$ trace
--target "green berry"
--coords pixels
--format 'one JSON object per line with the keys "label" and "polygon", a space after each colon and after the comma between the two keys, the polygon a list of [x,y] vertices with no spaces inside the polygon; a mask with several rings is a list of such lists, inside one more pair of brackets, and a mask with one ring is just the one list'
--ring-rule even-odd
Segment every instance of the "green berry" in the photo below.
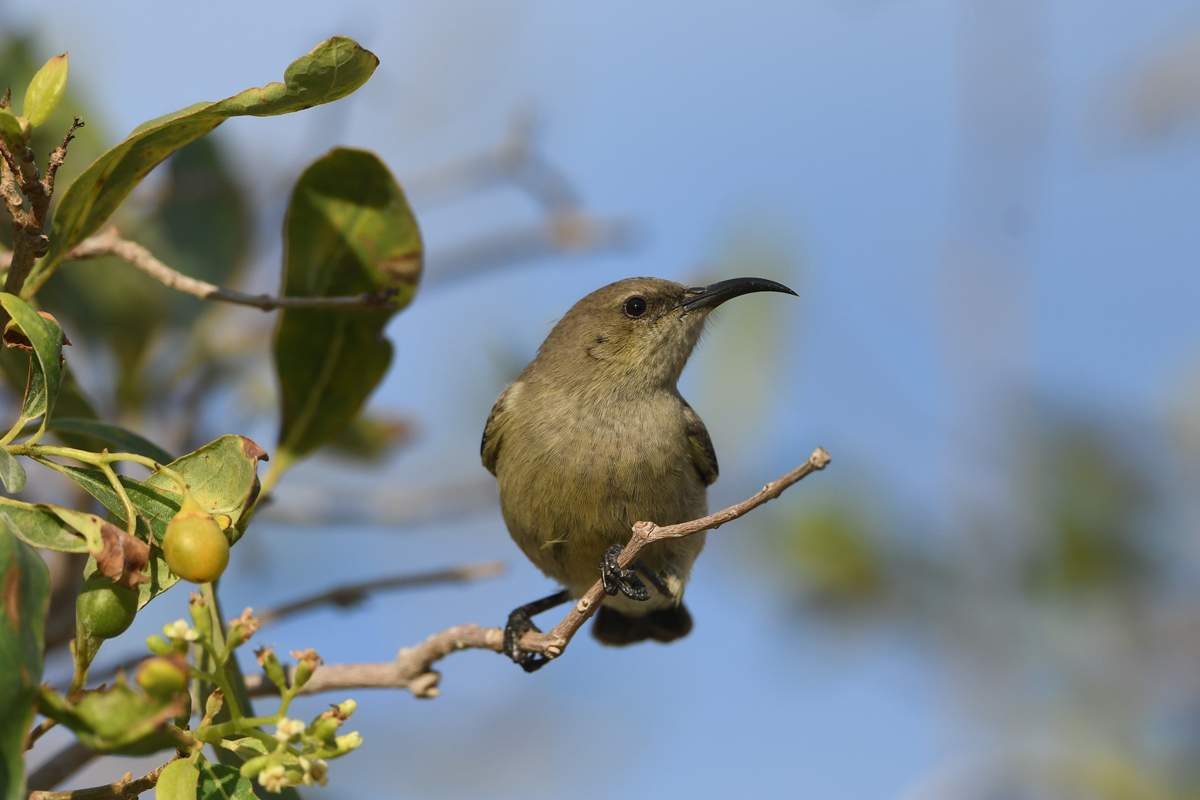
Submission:
{"label": "green berry", "polygon": [[112,580],[99,573],[94,573],[84,582],[77,599],[76,613],[84,628],[94,637],[101,640],[112,638],[124,632],[131,624],[137,612],[139,593],[135,590],[114,584]]}

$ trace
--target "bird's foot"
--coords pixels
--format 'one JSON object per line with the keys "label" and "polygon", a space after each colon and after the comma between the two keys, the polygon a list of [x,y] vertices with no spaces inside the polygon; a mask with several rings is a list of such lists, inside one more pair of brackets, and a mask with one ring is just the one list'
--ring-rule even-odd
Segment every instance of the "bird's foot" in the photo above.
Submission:
{"label": "bird's foot", "polygon": [[569,598],[568,590],[564,589],[543,599],[521,606],[511,612],[504,630],[504,636],[502,652],[523,668],[527,672],[534,672],[553,659],[546,656],[523,651],[520,647],[520,640],[525,633],[530,631],[540,633],[540,629],[533,623],[532,616],[566,602]]}
{"label": "bird's foot", "polygon": [[660,574],[652,569],[644,560],[638,559],[635,563],[634,568],[643,574],[653,587],[665,597],[672,597],[673,595],[669,586]]}
{"label": "bird's foot", "polygon": [[504,632],[503,653],[509,657],[527,672],[535,672],[551,660],[545,656],[529,653],[520,649],[520,639],[527,632],[531,631],[541,633],[540,629],[534,624],[528,611],[523,606],[510,613]]}
{"label": "bird's foot", "polygon": [[647,601],[650,597],[650,591],[638,577],[635,569],[621,567],[618,558],[624,548],[621,544],[613,544],[603,555],[600,565],[600,571],[604,589],[607,595],[616,596],[619,592],[636,601]]}

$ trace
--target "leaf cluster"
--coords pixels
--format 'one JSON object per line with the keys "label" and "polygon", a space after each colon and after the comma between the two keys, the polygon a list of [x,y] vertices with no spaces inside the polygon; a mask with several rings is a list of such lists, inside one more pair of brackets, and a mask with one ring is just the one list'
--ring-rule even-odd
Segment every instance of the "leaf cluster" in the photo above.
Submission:
{"label": "leaf cluster", "polygon": [[[278,313],[270,350],[279,384],[279,433],[268,474],[260,481],[257,467],[269,454],[247,437],[227,433],[176,458],[149,438],[100,414],[75,381],[64,355],[64,324],[82,344],[99,343],[116,355],[115,408],[131,410],[162,401],[168,384],[179,381],[178,356],[171,378],[151,368],[153,333],[203,330],[207,304],[191,296],[157,302],[168,291],[106,259],[84,266],[71,253],[115,217],[130,220],[122,205],[149,173],[175,153],[167,191],[142,229],[143,241],[159,244],[199,281],[233,279],[243,257],[246,224],[243,205],[207,134],[233,116],[276,116],[339,100],[359,88],[373,73],[378,59],[351,40],[337,36],[289,65],[282,80],[215,102],[197,103],[145,123],[78,172],[64,189],[40,177],[33,147],[68,93],[68,55],[54,56],[30,77],[20,113],[0,101],[0,185],[13,223],[9,267],[0,303],[6,322],[0,372],[21,394],[20,409],[0,440],[0,586],[0,716],[7,721],[0,736],[0,797],[24,797],[23,751],[35,713],[69,728],[96,753],[145,754],[173,748],[184,754],[159,775],[159,797],[250,796],[254,790],[277,792],[325,780],[324,760],[345,754],[362,740],[336,732],[354,707],[350,700],[305,726],[285,717],[289,703],[320,660],[311,651],[301,652],[290,680],[271,651],[259,651],[260,663],[283,697],[274,716],[253,717],[234,653],[257,627],[249,613],[227,625],[221,618],[214,584],[203,584],[192,600],[192,625],[177,621],[147,643],[153,656],[139,672],[135,686],[122,677],[110,688],[88,689],[88,670],[107,637],[132,621],[110,619],[125,607],[119,602],[79,603],[72,651],[76,674],[67,692],[41,685],[51,584],[38,550],[87,555],[80,574],[103,593],[135,592],[134,615],[178,583],[180,567],[164,554],[163,539],[179,511],[216,524],[231,546],[245,536],[260,500],[293,464],[348,433],[392,361],[384,326],[414,297],[424,260],[420,233],[402,190],[377,155],[340,147],[312,162],[295,183],[288,206],[279,294],[283,298],[379,297],[374,307],[285,308]],[[77,504],[26,500],[29,467],[57,472],[81,490]],[[77,118],[45,166],[52,179],[81,123]],[[206,352],[193,400],[221,366]],[[215,745],[224,764],[209,764],[200,753],[205,744]],[[124,474],[129,464],[150,471],[143,479]],[[193,697],[204,707],[197,722],[190,709]],[[210,343],[211,329],[195,338]]]}

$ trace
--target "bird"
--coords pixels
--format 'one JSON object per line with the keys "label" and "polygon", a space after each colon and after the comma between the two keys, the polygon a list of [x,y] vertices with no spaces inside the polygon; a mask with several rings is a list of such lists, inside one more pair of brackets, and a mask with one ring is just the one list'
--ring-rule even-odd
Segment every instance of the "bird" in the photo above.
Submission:
{"label": "bird", "polygon": [[602,644],[621,646],[648,640],[670,642],[687,635],[694,625],[682,598],[693,564],[704,545],[704,533],[647,545],[636,565],[622,569],[616,560],[639,520],[667,526],[707,515],[707,489],[718,477],[718,461],[704,422],[678,391],[677,383],[713,309],[730,299],[757,291],[797,294],[785,285],[762,278],[735,278],[696,288],[658,278],[638,277],[617,281],[588,294],[563,315],[540,347],[535,358],[497,398],[486,423],[481,444],[482,464],[496,477],[502,515],[512,539],[534,565],[564,588],[552,595],[514,609],[505,628],[504,652],[531,673],[550,659],[519,650],[520,635],[535,628],[532,616],[583,594],[602,578],[607,595],[597,612],[591,631]]}

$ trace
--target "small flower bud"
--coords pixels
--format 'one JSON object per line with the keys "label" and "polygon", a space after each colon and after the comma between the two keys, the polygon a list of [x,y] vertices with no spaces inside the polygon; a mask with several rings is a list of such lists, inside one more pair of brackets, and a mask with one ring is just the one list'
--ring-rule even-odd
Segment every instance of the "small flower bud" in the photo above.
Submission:
{"label": "small flower bud", "polygon": [[147,647],[152,654],[159,656],[165,656],[176,651],[168,642],[158,635],[150,635],[146,641]]}
{"label": "small flower bud", "polygon": [[310,648],[303,651],[293,651],[289,654],[298,660],[293,677],[293,686],[297,688],[302,687],[309,679],[316,668],[322,661],[314,649]]}
{"label": "small flower bud", "polygon": [[211,638],[212,630],[212,620],[210,612],[203,598],[193,593],[189,605],[189,609],[198,637],[207,640]]}
{"label": "small flower bud", "polygon": [[263,667],[268,679],[272,681],[281,691],[287,689],[287,680],[282,666],[272,648],[265,646],[256,651],[256,654],[259,665]]}
{"label": "small flower bud", "polygon": [[267,766],[271,759],[270,755],[261,755],[252,758],[243,763],[239,770],[240,775],[248,779],[254,779]]}
{"label": "small flower bud", "polygon": [[231,622],[227,641],[230,648],[237,648],[246,641],[257,631],[260,626],[259,620],[251,616],[252,608],[246,608],[240,617]]}
{"label": "small flower bud", "polygon": [[310,725],[307,732],[309,737],[316,741],[332,746],[334,742],[334,738],[342,723],[339,719],[322,715]]}

